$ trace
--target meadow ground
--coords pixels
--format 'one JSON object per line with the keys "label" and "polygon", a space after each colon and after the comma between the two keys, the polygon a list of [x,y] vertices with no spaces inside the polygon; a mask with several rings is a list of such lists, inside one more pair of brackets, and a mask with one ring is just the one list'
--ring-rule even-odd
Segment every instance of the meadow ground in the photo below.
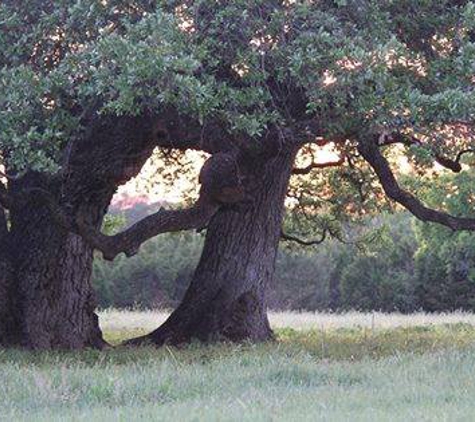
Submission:
{"label": "meadow ground", "polygon": [[[180,349],[166,347],[159,349],[148,347],[137,349],[118,347],[107,351],[37,353],[14,350],[0,350],[0,420],[57,421],[131,421],[135,420],[214,421],[458,421],[475,421],[475,315],[463,313],[439,315],[414,314],[409,316],[353,313],[341,314],[275,313],[270,317],[277,334],[277,342],[257,346],[225,344],[210,346],[196,344]],[[108,340],[115,343],[153,328],[165,317],[165,313],[105,311],[101,315],[101,322]]]}

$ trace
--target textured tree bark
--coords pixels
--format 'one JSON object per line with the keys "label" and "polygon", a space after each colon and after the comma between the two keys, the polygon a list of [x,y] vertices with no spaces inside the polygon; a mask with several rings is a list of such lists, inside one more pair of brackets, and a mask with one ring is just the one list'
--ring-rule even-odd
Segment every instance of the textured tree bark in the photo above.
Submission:
{"label": "textured tree bark", "polygon": [[18,333],[14,318],[12,296],[10,290],[14,282],[13,273],[10,263],[2,258],[0,258],[0,346],[8,346],[16,343],[18,338]]}
{"label": "textured tree bark", "polygon": [[[84,138],[71,142],[63,151],[62,171],[53,177],[30,172],[22,178],[9,180],[8,187],[0,185],[0,203],[9,208],[11,228],[0,221],[0,344],[13,344],[35,349],[78,349],[86,347],[103,348],[104,343],[94,311],[95,304],[90,282],[93,254],[92,245],[60,224],[52,213],[46,197],[55,203],[69,222],[81,222],[93,230],[99,230],[104,215],[116,188],[137,174],[156,146],[183,149],[202,147],[202,132],[193,127],[189,132],[190,121],[185,125],[181,123],[181,117],[173,111],[164,111],[163,116],[145,115],[138,117],[84,116]],[[40,191],[48,193],[41,199]]]}
{"label": "textured tree bark", "polygon": [[203,252],[192,281],[182,302],[163,325],[148,335],[128,342],[133,345],[149,342],[159,345],[185,343],[195,338],[204,341],[228,340],[237,342],[246,341],[258,342],[272,339],[273,335],[267,318],[266,299],[267,289],[273,278],[276,254],[281,231],[285,198],[295,154],[293,150],[279,152],[278,156],[272,158],[245,160],[240,165],[250,197],[250,203],[239,207],[222,207],[209,223]]}
{"label": "textured tree bark", "polygon": [[[95,302],[90,282],[93,254],[92,248],[78,236],[69,233],[55,224],[45,206],[38,205],[11,209],[11,244],[16,279],[14,294],[10,297],[15,300],[14,315],[17,325],[16,330],[18,334],[16,341],[21,346],[34,349],[78,349],[88,347],[101,348],[105,345],[98,324],[98,320],[95,314]],[[98,206],[90,205],[87,210],[83,210],[96,225],[100,224],[106,208]]]}
{"label": "textured tree bark", "polygon": [[[10,210],[10,229],[4,226],[8,240],[7,253],[2,255],[4,248],[0,247],[0,272],[6,264],[9,271],[0,273],[0,305],[5,302],[7,318],[0,314],[3,323],[0,328],[4,333],[3,343],[34,349],[80,349],[88,347],[103,348],[106,344],[102,337],[95,311],[96,306],[90,280],[92,271],[93,249],[83,238],[70,232],[56,223],[47,205],[28,195],[29,190],[38,188],[48,191],[73,220],[79,218],[92,227],[99,228],[117,186],[136,175],[153,150],[155,143],[154,129],[150,121],[123,118],[120,125],[102,122],[93,128],[91,136],[71,147],[64,173],[53,177],[31,172],[17,180],[10,180],[8,190],[14,202]],[[10,260],[2,259],[7,255]]]}

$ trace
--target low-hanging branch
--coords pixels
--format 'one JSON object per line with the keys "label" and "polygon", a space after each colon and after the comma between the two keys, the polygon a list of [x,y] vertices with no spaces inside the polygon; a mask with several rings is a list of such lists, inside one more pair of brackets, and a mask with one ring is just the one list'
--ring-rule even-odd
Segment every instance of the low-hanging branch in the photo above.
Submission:
{"label": "low-hanging branch", "polygon": [[344,164],[345,160],[345,156],[341,156],[338,160],[325,162],[316,162],[314,161],[307,166],[303,168],[295,168],[292,170],[292,174],[295,175],[304,175],[309,174],[312,170],[317,169],[321,169],[333,167],[338,167]]}
{"label": "low-hanging branch", "polygon": [[463,150],[458,153],[455,160],[456,162],[460,162],[463,156],[467,154],[475,154],[475,149],[471,148],[468,148]]}
{"label": "low-hanging branch", "polygon": [[294,242],[303,246],[312,246],[321,244],[326,240],[327,234],[327,230],[324,230],[322,233],[320,238],[316,239],[309,240],[305,240],[293,235],[288,234],[283,231],[281,233],[281,239],[285,241],[289,241]]}
{"label": "low-hanging branch", "polygon": [[[66,229],[81,236],[94,248],[101,251],[106,260],[112,260],[119,254],[123,252],[128,256],[136,254],[143,243],[155,236],[163,233],[194,229],[199,229],[205,226],[222,204],[231,204],[242,201],[245,197],[235,157],[228,153],[217,153],[207,160],[200,173],[199,180],[201,184],[200,197],[194,205],[186,209],[174,210],[161,209],[157,212],[139,221],[126,230],[114,235],[105,235],[99,230],[77,217],[72,219],[59,204],[51,193],[39,188],[28,189],[27,196],[23,196],[25,201],[37,200],[43,202],[48,208],[56,223]],[[0,201],[2,192],[0,188]]]}
{"label": "low-hanging branch", "polygon": [[115,235],[109,236],[104,234],[81,221],[76,222],[76,232],[82,236],[92,247],[102,252],[104,259],[108,260],[112,260],[119,254],[123,252],[129,257],[135,255],[143,243],[155,236],[163,233],[194,229],[198,229],[205,225],[218,209],[219,205],[212,201],[199,200],[195,205],[187,209],[175,210],[171,210],[161,209],[157,212],[141,220],[127,229]]}
{"label": "low-hanging branch", "polygon": [[24,197],[16,201],[14,206],[23,206],[22,202],[34,200],[46,205],[53,219],[57,225],[73,233],[79,235],[95,249],[100,251],[103,255],[104,259],[112,261],[118,255],[123,252],[129,257],[135,255],[143,243],[155,236],[163,233],[194,229],[198,229],[204,226],[219,208],[220,204],[210,198],[205,194],[190,208],[175,210],[161,209],[157,212],[144,218],[125,230],[115,235],[106,235],[79,218],[72,219],[65,211],[50,192],[40,188],[31,188],[26,191],[28,199]]}
{"label": "low-hanging branch", "polygon": [[360,141],[358,145],[358,150],[362,156],[369,164],[375,172],[385,192],[389,197],[403,206],[407,209],[419,219],[426,222],[435,222],[455,230],[464,230],[475,231],[475,219],[469,218],[458,217],[445,212],[433,209],[426,206],[414,195],[400,187],[387,160],[380,151],[377,139],[370,139],[365,141]]}

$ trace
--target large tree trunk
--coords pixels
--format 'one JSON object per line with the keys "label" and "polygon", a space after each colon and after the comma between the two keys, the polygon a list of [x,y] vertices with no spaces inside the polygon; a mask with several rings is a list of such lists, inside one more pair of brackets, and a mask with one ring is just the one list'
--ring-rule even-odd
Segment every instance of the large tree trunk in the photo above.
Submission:
{"label": "large tree trunk", "polygon": [[[16,280],[13,293],[9,299],[16,301],[13,314],[17,325],[16,330],[18,334],[16,340],[19,346],[36,349],[76,349],[88,347],[101,348],[105,345],[98,324],[98,319],[94,311],[96,306],[90,281],[92,268],[93,250],[81,238],[64,230],[53,221],[47,207],[40,204],[12,209],[10,214],[11,224],[10,236]],[[105,212],[104,203],[97,206],[91,204],[84,211],[95,225],[100,225]],[[30,181],[28,177],[21,184],[23,189]],[[37,185],[38,177],[32,176],[33,184]]]}
{"label": "large tree trunk", "polygon": [[[73,220],[79,219],[92,227],[99,228],[117,186],[136,175],[153,150],[155,139],[151,122],[134,118],[123,118],[119,123],[102,121],[91,130],[92,135],[71,148],[63,173],[52,177],[31,172],[17,180],[10,180],[9,192],[15,200],[10,210],[10,229],[5,228],[8,238],[8,261],[1,252],[6,248],[0,248],[0,306],[5,302],[0,312],[0,344],[13,344],[34,349],[79,349],[88,347],[101,348],[105,346],[95,312],[96,305],[91,284],[93,249],[83,238],[69,232],[55,221],[48,206],[33,194],[27,194],[39,188],[48,192]],[[9,272],[1,272],[5,265]]]}
{"label": "large tree trunk", "polygon": [[281,151],[277,157],[248,160],[240,164],[247,185],[251,187],[251,203],[236,209],[223,207],[212,219],[208,226],[206,239],[201,258],[191,283],[182,302],[163,325],[147,336],[132,340],[128,344],[139,344],[143,342],[151,342],[158,345],[166,343],[175,344],[185,343],[195,338],[204,341],[226,340],[259,342],[272,339],[272,332],[267,318],[266,297],[267,288],[273,279],[276,254],[281,231],[285,198],[294,158],[294,151]]}

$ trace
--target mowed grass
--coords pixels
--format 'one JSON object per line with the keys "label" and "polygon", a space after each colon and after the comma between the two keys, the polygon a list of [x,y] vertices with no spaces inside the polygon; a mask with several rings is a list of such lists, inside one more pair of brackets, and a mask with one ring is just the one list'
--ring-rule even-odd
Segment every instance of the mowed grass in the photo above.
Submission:
{"label": "mowed grass", "polygon": [[[105,351],[39,353],[11,350],[0,350],[0,420],[57,421],[79,420],[100,421],[166,420],[185,421],[386,421],[473,421],[475,417],[475,320],[471,314],[453,314],[433,316],[416,315],[410,316],[350,313],[346,315],[298,314],[272,314],[273,325],[277,327],[277,342],[259,345],[241,345],[225,344],[206,346],[195,344],[180,349],[167,347],[157,349],[150,347],[135,349],[120,347]],[[115,343],[153,328],[151,320],[159,315],[149,313],[109,311],[100,316],[107,338]]]}

